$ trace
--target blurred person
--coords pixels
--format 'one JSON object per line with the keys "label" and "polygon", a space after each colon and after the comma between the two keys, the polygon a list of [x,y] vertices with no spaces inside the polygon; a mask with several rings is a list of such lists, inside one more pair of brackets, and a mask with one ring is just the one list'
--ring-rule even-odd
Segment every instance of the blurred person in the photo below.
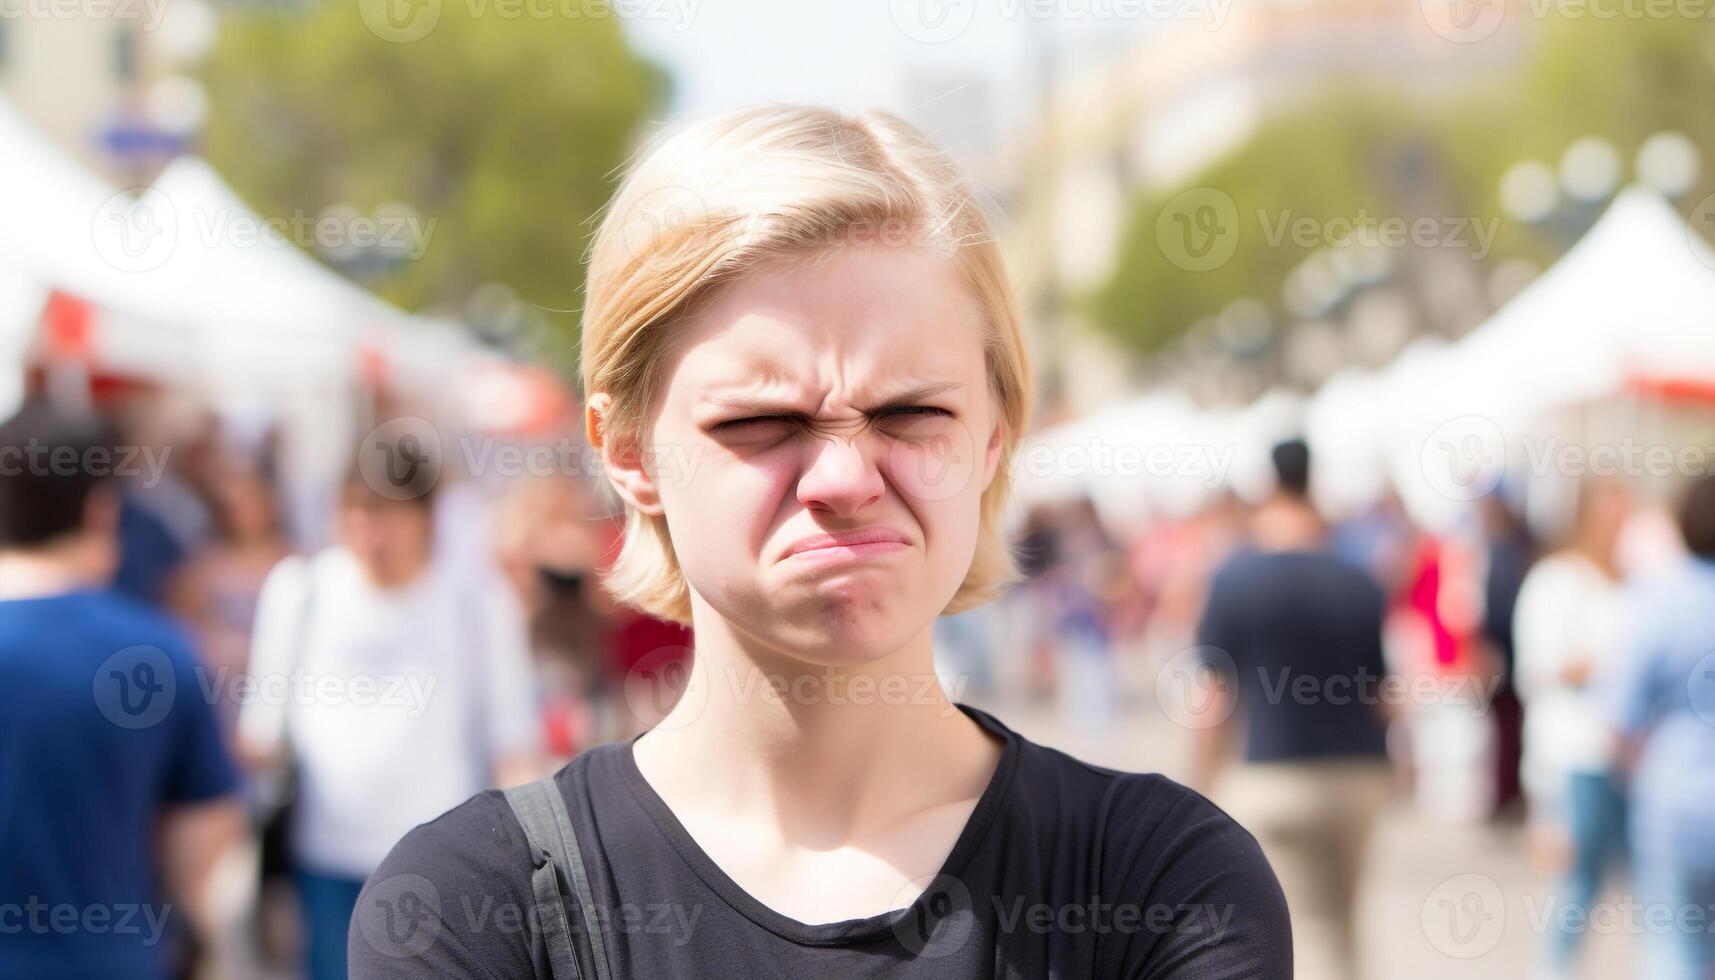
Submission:
{"label": "blurred person", "polygon": [[[196,632],[201,660],[223,691],[233,692],[232,682],[246,674],[258,602],[264,579],[292,551],[284,535],[276,494],[266,475],[247,465],[228,465],[212,478],[214,536],[210,545],[183,566],[169,590],[169,608]],[[223,697],[218,705],[227,742],[235,749],[239,698]]]}
{"label": "blurred person", "polygon": [[1062,712],[1075,723],[1099,730],[1111,724],[1116,708],[1117,674],[1113,644],[1113,610],[1130,590],[1129,570],[1122,550],[1104,528],[1092,500],[1084,496],[1067,504],[1060,512],[1058,537],[1052,560],[1041,578],[1046,600],[1043,624],[1056,655]]}
{"label": "blurred person", "polygon": [[1637,885],[1646,925],[1641,934],[1641,976],[1656,980],[1706,980],[1715,974],[1715,933],[1710,930],[1710,916],[1715,910],[1715,476],[1704,475],[1691,484],[1679,508],[1680,527],[1689,555],[1677,568],[1643,582],[1627,594],[1627,634],[1620,651],[1595,684],[1620,735],[1622,760],[1630,760],[1629,833]]}
{"label": "blurred person", "polygon": [[1415,531],[1395,488],[1390,482],[1373,502],[1359,514],[1337,523],[1331,531],[1331,546],[1335,552],[1369,573],[1386,595],[1392,596],[1402,587]]}
{"label": "blurred person", "polygon": [[581,477],[566,475],[526,481],[504,498],[496,516],[500,562],[525,602],[531,645],[543,675],[550,753],[569,758],[584,747],[617,735],[605,722],[617,694],[615,661],[608,648],[609,622],[615,614],[611,600],[596,586],[603,543],[597,528],[606,520]]}
{"label": "blurred person", "polygon": [[139,458],[158,465],[125,475],[119,482],[121,489],[118,533],[121,552],[113,575],[116,590],[162,608],[169,604],[171,585],[182,567],[208,543],[213,526],[205,478],[217,453],[215,416],[175,391],[153,391],[136,396],[123,407],[119,419],[124,446],[140,452]]}
{"label": "blurred person", "polygon": [[116,457],[105,426],[31,402],[0,428],[0,976],[27,978],[164,978],[175,974],[173,931],[190,927],[207,940],[218,916],[210,890],[211,872],[242,834],[242,810],[232,795],[237,781],[211,705],[200,693],[191,641],[181,629],[150,607],[108,588],[117,557],[118,491],[107,474]]}
{"label": "blurred person", "polygon": [[1158,519],[1134,544],[1133,567],[1144,588],[1157,597],[1148,623],[1149,644],[1156,651],[1178,652],[1193,643],[1199,617],[1206,604],[1207,590],[1216,570],[1244,540],[1247,515],[1243,502],[1231,488],[1223,488],[1211,496],[1191,517],[1181,520]]}
{"label": "blurred person", "polygon": [[[1000,251],[977,202],[946,155],[895,115],[768,105],[730,112],[671,131],[640,155],[596,232],[581,345],[588,436],[627,512],[623,548],[604,583],[621,602],[696,632],[689,685],[661,723],[633,739],[588,749],[541,787],[565,812],[592,894],[567,908],[591,968],[618,976],[1143,976],[1283,978],[1291,974],[1290,932],[1278,887],[1253,839],[1209,802],[1163,777],[1095,768],[1025,739],[989,714],[948,700],[933,675],[933,620],[984,604],[1017,575],[1001,529],[1011,460],[1030,417],[1031,374]],[[540,976],[564,946],[537,929],[489,929],[454,910],[484,898],[511,907],[563,909],[562,890],[501,793],[486,792],[406,836],[372,878],[358,910],[374,927],[349,945],[357,977]],[[443,912],[416,920],[431,938],[402,958],[386,932],[403,875],[432,884]],[[704,209],[667,224],[649,210],[667,188]],[[681,916],[663,929],[638,928],[622,910],[666,908]]]}
{"label": "blurred person", "polygon": [[1520,776],[1524,714],[1516,689],[1515,672],[1514,618],[1519,589],[1536,556],[1537,546],[1525,521],[1498,489],[1481,499],[1478,505],[1483,551],[1482,607],[1478,636],[1487,671],[1495,685],[1488,709],[1494,734],[1494,770],[1491,814],[1500,818],[1515,817],[1522,806]]}
{"label": "blurred person", "polygon": [[303,923],[306,967],[312,980],[345,977],[347,929],[362,883],[403,834],[483,788],[526,781],[539,774],[541,730],[523,620],[515,595],[496,577],[479,589],[470,577],[433,560],[434,466],[393,467],[411,448],[381,440],[373,446],[380,466],[354,465],[339,494],[337,543],[314,556],[287,558],[267,576],[259,600],[250,670],[257,693],[243,708],[238,726],[245,753],[254,765],[291,765],[297,774],[296,798],[291,807],[288,850]]}
{"label": "blurred person", "polygon": [[[1206,790],[1256,836],[1280,878],[1291,911],[1298,977],[1307,978],[1357,977],[1356,898],[1370,836],[1391,784],[1381,686],[1386,676],[1382,644],[1385,597],[1365,573],[1329,550],[1326,526],[1310,500],[1310,450],[1296,438],[1276,445],[1271,453],[1277,488],[1252,514],[1249,540],[1216,571],[1197,631],[1197,658],[1215,674],[1202,709],[1186,716],[1196,732],[1193,785]],[[1243,731],[1242,765],[1228,766],[1239,729]]]}
{"label": "blurred person", "polygon": [[1529,835],[1538,858],[1560,874],[1557,913],[1551,927],[1546,977],[1572,977],[1590,905],[1598,897],[1607,871],[1625,852],[1625,799],[1615,766],[1612,740],[1590,682],[1615,655],[1624,635],[1623,588],[1617,546],[1630,510],[1630,491],[1618,480],[1590,480],[1580,485],[1572,528],[1564,546],[1536,561],[1523,580],[1513,618],[1518,690],[1524,704],[1523,781],[1530,808]]}

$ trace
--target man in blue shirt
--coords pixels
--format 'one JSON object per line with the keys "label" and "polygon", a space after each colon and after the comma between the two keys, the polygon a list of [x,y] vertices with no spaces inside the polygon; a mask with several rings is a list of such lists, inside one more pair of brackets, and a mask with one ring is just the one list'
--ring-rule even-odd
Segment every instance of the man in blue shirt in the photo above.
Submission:
{"label": "man in blue shirt", "polygon": [[[1326,526],[1310,498],[1310,450],[1296,438],[1273,447],[1276,489],[1251,515],[1249,541],[1222,564],[1212,580],[1191,658],[1174,658],[1182,671],[1188,659],[1214,672],[1199,698],[1188,700],[1176,720],[1195,729],[1192,785],[1209,794],[1258,839],[1280,881],[1292,910],[1293,944],[1301,976],[1358,977],[1354,900],[1368,840],[1391,783],[1386,741],[1389,694],[1382,642],[1385,597],[1364,571],[1332,553]],[[1242,763],[1229,767],[1235,743],[1242,738]]]}
{"label": "man in blue shirt", "polygon": [[1715,476],[1704,476],[1691,487],[1680,508],[1680,526],[1691,557],[1672,573],[1634,588],[1628,609],[1630,637],[1608,673],[1599,678],[1618,728],[1637,764],[1632,772],[1630,825],[1634,863],[1643,909],[1640,946],[1645,959],[1642,975],[1658,980],[1707,980],[1715,969],[1715,809]]}
{"label": "man in blue shirt", "polygon": [[204,893],[209,872],[242,830],[242,810],[232,796],[236,781],[185,634],[154,610],[108,590],[116,559],[117,500],[109,479],[122,461],[99,424],[31,404],[0,426],[0,977],[164,978],[172,968],[170,936],[209,922]]}

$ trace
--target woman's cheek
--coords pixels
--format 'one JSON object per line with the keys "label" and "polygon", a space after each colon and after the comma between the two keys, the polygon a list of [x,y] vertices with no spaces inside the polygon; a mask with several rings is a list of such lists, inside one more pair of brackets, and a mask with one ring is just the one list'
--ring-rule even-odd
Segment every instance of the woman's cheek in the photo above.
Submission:
{"label": "woman's cheek", "polygon": [[981,469],[982,461],[971,429],[961,421],[933,416],[926,416],[896,429],[889,443],[887,464],[895,485],[912,504],[928,504],[959,499],[973,489]]}

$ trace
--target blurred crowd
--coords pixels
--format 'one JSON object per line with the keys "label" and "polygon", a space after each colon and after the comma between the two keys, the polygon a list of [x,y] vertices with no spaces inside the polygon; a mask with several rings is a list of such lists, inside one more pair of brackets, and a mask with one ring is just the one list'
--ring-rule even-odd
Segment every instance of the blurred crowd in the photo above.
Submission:
{"label": "blurred crowd", "polygon": [[[693,646],[688,629],[615,606],[597,585],[624,528],[590,470],[494,481],[437,464],[406,428],[379,423],[331,497],[331,535],[318,543],[288,529],[277,432],[240,430],[176,396],[157,391],[114,402],[96,419],[32,402],[4,425],[3,450],[64,446],[81,461],[102,445],[139,466],[9,467],[0,478],[0,663],[10,787],[58,786],[59,798],[8,833],[11,869],[0,873],[5,893],[111,896],[131,887],[174,889],[185,912],[165,923],[159,953],[176,976],[343,977],[347,932],[359,888],[401,834],[477,792],[549,772],[586,746],[642,732],[669,707]],[[1085,497],[1029,509],[1016,535],[1025,578],[997,603],[936,622],[936,666],[955,701],[1018,698],[1056,706],[1067,723],[1101,734],[1127,711],[1155,714],[1189,731],[1188,779],[1258,836],[1290,898],[1300,977],[1357,977],[1356,897],[1374,827],[1388,800],[1406,798],[1437,818],[1524,823],[1533,860],[1563,899],[1539,957],[1542,977],[1574,976],[1586,912],[1606,884],[1626,879],[1645,903],[1715,912],[1715,476],[1656,495],[1616,478],[1580,482],[1553,527],[1526,520],[1509,486],[1476,501],[1467,524],[1439,533],[1415,525],[1391,493],[1357,516],[1330,523],[1314,503],[1310,449],[1294,440],[1273,448],[1274,490],[1260,501],[1220,492],[1191,515],[1118,531]],[[1641,935],[1639,977],[1707,979],[1715,959],[1709,931],[1684,928]],[[74,930],[0,948],[0,962],[34,976],[79,943],[96,963],[115,939]],[[29,693],[96,678],[90,717],[31,718]],[[109,778],[136,797],[125,811],[103,802]],[[106,842],[92,850],[55,848],[66,832]],[[138,722],[165,680],[172,708]],[[147,860],[122,858],[131,836],[153,842]],[[116,883],[109,859],[136,877]]]}

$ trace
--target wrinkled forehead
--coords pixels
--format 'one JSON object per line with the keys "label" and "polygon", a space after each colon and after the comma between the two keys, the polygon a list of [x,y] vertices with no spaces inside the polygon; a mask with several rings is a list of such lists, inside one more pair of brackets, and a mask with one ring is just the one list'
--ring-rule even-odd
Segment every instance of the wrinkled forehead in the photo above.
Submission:
{"label": "wrinkled forehead", "polygon": [[983,350],[986,318],[951,262],[904,248],[836,254],[813,264],[782,267],[761,272],[728,286],[679,326],[669,369],[670,400],[700,401],[732,395],[851,399],[892,398],[908,390],[943,384],[949,397],[957,397],[957,388],[981,395],[987,373]]}

